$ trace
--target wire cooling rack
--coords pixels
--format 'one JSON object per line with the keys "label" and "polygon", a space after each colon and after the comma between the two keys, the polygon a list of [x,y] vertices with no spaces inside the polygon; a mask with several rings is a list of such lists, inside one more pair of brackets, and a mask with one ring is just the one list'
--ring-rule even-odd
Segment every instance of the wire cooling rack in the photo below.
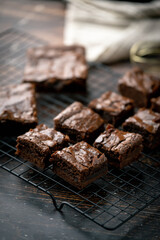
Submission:
{"label": "wire cooling rack", "polygon": [[[79,191],[61,179],[53,173],[50,167],[44,170],[40,170],[29,163],[15,156],[16,137],[4,137],[0,139],[0,167],[44,192],[50,196],[56,209],[61,210],[65,204],[74,209],[92,221],[106,229],[113,230],[119,227],[143,209],[160,196],[160,163],[159,159],[160,153],[156,152],[147,154],[143,153],[141,159],[122,170],[118,170],[110,168],[107,175],[97,180],[84,189]],[[59,94],[53,93],[46,93],[37,94],[38,111],[39,123],[44,123],[51,127],[53,126],[53,117],[57,115],[60,111],[73,102],[78,100],[86,104],[92,99],[99,96],[102,93],[108,90],[112,90],[116,91],[117,80],[119,76],[110,68],[103,65],[93,64],[90,65],[87,89],[85,93],[63,93]],[[5,85],[10,83],[21,82],[25,60],[25,53],[28,47],[44,44],[43,42],[28,34],[16,30],[10,29],[0,34],[0,50],[1,54],[0,65],[0,84]]]}

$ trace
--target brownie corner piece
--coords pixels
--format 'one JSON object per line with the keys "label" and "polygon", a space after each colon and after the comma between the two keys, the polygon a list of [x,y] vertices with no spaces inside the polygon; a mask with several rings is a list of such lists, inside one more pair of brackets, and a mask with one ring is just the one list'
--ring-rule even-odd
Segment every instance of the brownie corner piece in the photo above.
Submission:
{"label": "brownie corner piece", "polygon": [[2,87],[0,87],[0,135],[9,135],[14,134],[16,135],[21,134],[27,131],[31,128],[36,126],[38,121],[37,118],[36,100],[35,95],[35,89],[34,85],[29,83],[27,84],[21,83],[23,84],[14,84]]}
{"label": "brownie corner piece", "polygon": [[16,154],[23,158],[25,160],[29,161],[33,163],[37,166],[41,168],[46,168],[49,164],[49,160],[51,153],[64,147],[68,146],[69,140],[70,142],[69,137],[57,131],[52,128],[48,128],[45,124],[40,124],[42,125],[39,125],[35,128],[30,130],[24,134],[17,137],[17,149]]}
{"label": "brownie corner piece", "polygon": [[120,92],[123,96],[129,97],[135,100],[135,104],[138,107],[146,107],[149,105],[150,101],[151,98],[156,96],[160,94],[160,80],[156,77],[146,73],[142,70],[140,68],[136,67],[127,72],[118,82],[118,88]]}
{"label": "brownie corner piece", "polygon": [[103,94],[98,98],[91,101],[88,106],[96,112],[99,113],[106,123],[110,123],[116,126],[120,125],[123,121],[131,115],[133,114],[134,108],[134,102],[132,99],[122,96],[121,95],[114,92],[108,91]]}
{"label": "brownie corner piece", "polygon": [[69,136],[72,141],[75,142],[82,141],[82,140],[86,141],[90,143],[94,141],[94,140],[104,129],[104,122],[102,118],[90,108],[84,106],[81,102],[75,102],[69,106],[60,113],[54,118],[54,121],[55,129]]}
{"label": "brownie corner piece", "polygon": [[63,45],[61,46],[45,46],[29,49],[27,54],[28,58],[27,64],[24,71],[24,82],[31,82],[35,84],[37,88],[41,90],[47,89],[53,89],[57,91],[64,89],[72,89],[77,87],[85,89],[84,88],[86,85],[86,81],[88,73],[88,67],[85,56],[85,51],[84,47],[76,45],[68,46]]}
{"label": "brownie corner piece", "polygon": [[137,113],[131,117],[128,118],[123,124],[123,129],[130,132],[133,132],[141,134],[143,138],[143,143],[146,151],[148,149],[153,149],[159,146],[160,144],[160,140],[159,142],[160,136],[160,113],[155,112],[150,109],[142,108],[140,109],[139,109]]}
{"label": "brownie corner piece", "polygon": [[107,163],[107,159],[104,154],[103,154],[97,149],[93,147],[87,143],[83,141],[81,141],[72,146],[63,149],[52,154],[50,160],[53,165],[53,172],[70,184],[79,189],[82,189],[97,179],[106,174],[107,174],[108,168]]}
{"label": "brownie corner piece", "polygon": [[105,154],[108,159],[108,161],[110,165],[121,169],[126,166],[137,160],[140,156],[143,148],[142,141],[142,137],[140,134],[125,132],[120,130],[113,127],[113,125],[108,124],[105,131],[96,139],[94,143],[94,147],[95,147]]}

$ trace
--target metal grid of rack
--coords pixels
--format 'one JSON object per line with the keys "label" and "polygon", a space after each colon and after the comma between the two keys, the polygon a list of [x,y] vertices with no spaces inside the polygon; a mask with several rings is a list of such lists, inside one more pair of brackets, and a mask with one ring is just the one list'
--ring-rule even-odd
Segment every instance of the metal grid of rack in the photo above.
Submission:
{"label": "metal grid of rack", "polygon": [[[160,196],[160,163],[159,158],[160,154],[158,151],[153,153],[143,153],[141,159],[122,170],[117,170],[109,167],[109,173],[105,176],[97,180],[84,189],[79,191],[61,179],[53,173],[50,167],[44,170],[40,170],[31,164],[15,156],[16,137],[4,137],[0,139],[0,167],[32,185],[50,196],[56,209],[61,211],[65,204],[74,209],[92,221],[106,229],[113,230],[119,227]],[[63,109],[71,103],[78,100],[86,104],[92,99],[99,96],[106,90],[112,90],[116,91],[116,86],[119,75],[115,73],[112,69],[106,66],[98,64],[90,64],[88,83],[86,92],[80,93],[63,93],[59,94],[53,93],[45,93],[37,94],[38,113],[39,123],[45,123],[50,127],[54,125],[52,119]],[[25,53],[28,47],[36,46],[43,44],[43,42],[28,34],[16,30],[10,29],[5,32],[0,34],[0,51],[2,57],[0,61],[0,73],[1,85],[5,85],[9,83],[21,82],[25,60]],[[62,201],[62,197],[66,196],[67,201]]]}

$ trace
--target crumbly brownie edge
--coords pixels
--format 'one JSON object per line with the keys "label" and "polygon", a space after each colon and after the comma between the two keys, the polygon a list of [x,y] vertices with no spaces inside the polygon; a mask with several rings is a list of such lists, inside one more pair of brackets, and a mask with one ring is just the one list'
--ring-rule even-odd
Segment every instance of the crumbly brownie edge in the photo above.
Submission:
{"label": "crumbly brownie edge", "polygon": [[148,131],[141,127],[134,124],[135,123],[129,122],[124,122],[123,125],[123,129],[126,131],[140,134],[143,138],[144,151],[145,150],[151,149],[149,150],[151,150],[155,148],[160,145],[159,139],[160,133],[160,127],[156,134],[149,133]]}
{"label": "crumbly brownie edge", "polygon": [[99,157],[97,156],[95,160],[97,162],[99,162],[99,164],[97,163],[94,165],[89,167],[81,165],[80,171],[78,168],[76,164],[71,164],[73,163],[69,161],[64,158],[59,151],[52,154],[50,160],[50,161],[53,165],[53,172],[55,172],[58,176],[62,178],[69,183],[74,186],[81,189],[82,188],[86,186],[90,183],[103,175],[107,173],[108,169],[108,163],[107,159],[104,154],[101,153],[97,150],[98,151],[100,155]]}
{"label": "crumbly brownie edge", "polygon": [[66,128],[68,127],[63,127],[59,124],[56,124],[55,130],[56,129],[58,131],[62,132],[64,134],[69,136],[72,143],[74,143],[82,141],[82,140],[87,142],[91,144],[93,143],[96,138],[97,138],[100,133],[104,131],[104,124],[102,124],[99,128],[94,131],[90,133],[91,132],[80,132],[74,129]]}
{"label": "crumbly brownie edge", "polygon": [[118,89],[121,94],[126,97],[128,97],[134,100],[135,104],[135,106],[140,107],[146,107],[148,104],[148,99],[149,101],[147,94],[145,94],[136,89],[137,88],[130,87],[122,83],[119,83],[118,85]]}
{"label": "crumbly brownie edge", "polygon": [[93,145],[96,147],[101,151],[104,152],[104,153],[108,160],[109,165],[113,166],[114,167],[122,169],[123,168],[128,165],[129,165],[133,162],[138,160],[141,155],[142,149],[143,149],[143,145],[138,142],[137,144],[127,149],[130,150],[129,153],[122,155],[121,155],[117,152],[104,151],[103,148],[99,147],[97,146],[99,145]]}
{"label": "crumbly brownie edge", "polygon": [[[70,163],[69,163],[59,156],[58,156],[55,154],[57,153],[53,154],[50,160],[50,161],[53,165],[53,172],[56,173],[56,174],[67,182],[76,187],[79,189],[81,189],[88,185],[92,182],[96,180],[98,178],[106,174],[107,174],[108,169],[107,160],[99,165],[98,167],[92,169],[92,171],[89,169],[85,169],[83,173],[80,173],[77,168]],[[102,153],[101,157],[105,156]]]}
{"label": "crumbly brownie edge", "polygon": [[[135,161],[140,157],[142,149],[143,149],[142,140],[142,136],[139,134],[137,134],[133,133],[132,141],[130,142],[126,142],[125,147],[123,144],[123,149],[121,145],[120,148],[121,151],[120,152],[118,146],[124,141],[121,141],[117,144],[115,145],[117,149],[116,150],[112,150],[112,147],[114,147],[114,145],[110,148],[111,147],[107,148],[101,141],[96,142],[96,140],[93,145],[93,146],[105,154],[105,155],[108,159],[109,164],[113,166],[118,168],[122,168],[128,165],[134,161]],[[105,132],[100,135],[101,139],[102,137],[102,142],[105,137],[105,135],[109,137],[113,134],[111,133],[113,132],[109,133],[105,131]],[[110,129],[114,132],[116,129],[112,127]],[[126,141],[126,139],[123,140]]]}
{"label": "crumbly brownie edge", "polygon": [[102,166],[102,169],[98,171],[93,175],[89,178],[81,182],[77,182],[76,183],[75,178],[71,177],[73,176],[68,176],[68,172],[66,172],[58,168],[56,168],[54,169],[54,173],[56,173],[56,174],[67,182],[71,184],[73,186],[79,189],[80,190],[84,188],[93,182],[97,179],[107,174],[108,168],[106,166]]}
{"label": "crumbly brownie edge", "polygon": [[50,151],[48,147],[44,152],[41,148],[34,143],[27,140],[26,139],[24,140],[20,138],[17,138],[17,144],[16,146],[17,150],[15,154],[23,158],[23,159],[31,162],[38,166],[38,167],[43,168],[47,167],[49,164]]}

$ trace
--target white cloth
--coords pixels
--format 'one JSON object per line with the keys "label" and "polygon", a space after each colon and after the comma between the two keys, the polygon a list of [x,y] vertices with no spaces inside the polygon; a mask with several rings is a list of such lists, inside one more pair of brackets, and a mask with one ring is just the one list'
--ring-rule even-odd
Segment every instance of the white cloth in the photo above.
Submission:
{"label": "white cloth", "polygon": [[115,1],[93,0],[69,0],[66,13],[64,33],[64,44],[81,44],[85,46],[87,51],[87,59],[90,61],[98,61],[107,63],[111,63],[129,58],[129,51],[131,46],[136,42],[142,40],[160,41],[160,1],[158,0],[148,3],[143,4],[141,3],[135,3]]}

